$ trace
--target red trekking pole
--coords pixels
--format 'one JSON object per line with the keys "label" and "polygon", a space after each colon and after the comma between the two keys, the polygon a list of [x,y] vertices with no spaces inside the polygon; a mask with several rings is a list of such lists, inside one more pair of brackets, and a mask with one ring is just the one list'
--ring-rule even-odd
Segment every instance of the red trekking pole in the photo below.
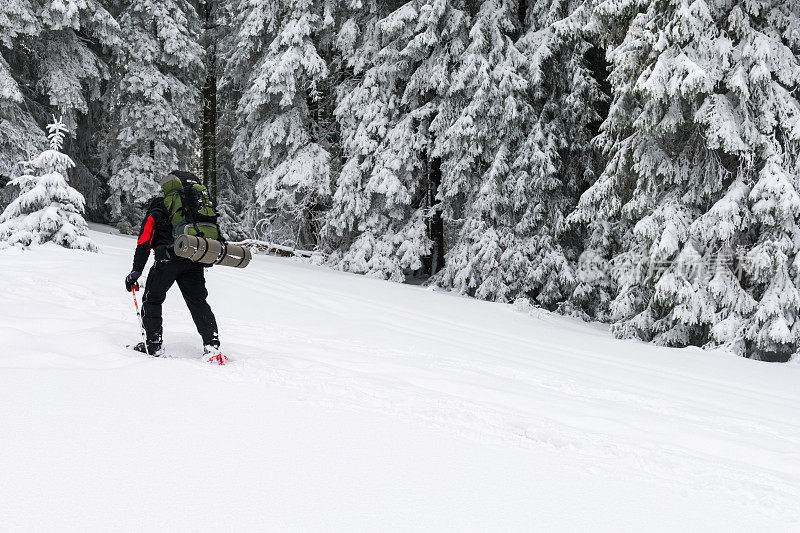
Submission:
{"label": "red trekking pole", "polygon": [[148,346],[147,345],[146,332],[144,327],[142,318],[138,303],[136,296],[137,285],[135,283],[131,289],[133,295],[133,299],[141,332],[144,344],[145,349],[145,353],[149,356],[150,355]]}

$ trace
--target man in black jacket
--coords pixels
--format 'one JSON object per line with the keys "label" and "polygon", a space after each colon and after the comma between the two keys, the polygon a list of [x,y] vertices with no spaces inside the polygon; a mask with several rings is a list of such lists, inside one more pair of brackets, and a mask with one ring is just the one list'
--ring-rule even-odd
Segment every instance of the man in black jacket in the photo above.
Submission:
{"label": "man in black jacket", "polygon": [[130,292],[134,286],[138,289],[138,281],[152,249],[156,260],[149,272],[143,296],[142,317],[148,343],[139,343],[134,349],[155,356],[163,355],[162,340],[162,306],[169,288],[176,282],[188,307],[197,329],[203,340],[205,358],[222,364],[224,358],[219,351],[220,344],[215,316],[206,300],[208,295],[205,285],[203,265],[176,256],[173,247],[172,227],[164,203],[163,197],[155,197],[149,204],[136,246],[132,270],[125,280],[126,289]]}

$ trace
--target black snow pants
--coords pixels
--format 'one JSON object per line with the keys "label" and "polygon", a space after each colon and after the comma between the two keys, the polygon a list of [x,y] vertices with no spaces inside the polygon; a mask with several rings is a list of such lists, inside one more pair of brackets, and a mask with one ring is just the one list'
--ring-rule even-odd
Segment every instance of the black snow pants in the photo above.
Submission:
{"label": "black snow pants", "polygon": [[202,337],[204,345],[219,343],[215,317],[209,305],[206,301],[208,294],[205,284],[203,265],[182,258],[165,261],[158,261],[150,268],[143,296],[142,317],[147,336],[148,344],[160,345],[162,337],[162,305],[165,300],[167,291],[176,281],[188,307],[198,332]]}

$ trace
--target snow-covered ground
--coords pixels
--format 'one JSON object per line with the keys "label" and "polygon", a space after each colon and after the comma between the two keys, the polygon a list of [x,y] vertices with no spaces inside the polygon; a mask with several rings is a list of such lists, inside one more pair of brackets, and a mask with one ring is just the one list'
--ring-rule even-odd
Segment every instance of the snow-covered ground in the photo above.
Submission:
{"label": "snow-covered ground", "polygon": [[220,324],[223,347],[236,361],[222,368],[199,362],[200,342],[176,286],[165,305],[165,346],[171,358],[150,359],[123,347],[139,339],[137,320],[122,281],[129,270],[135,241],[100,228],[90,234],[104,252],[99,255],[47,246],[26,252],[0,251],[0,529],[4,531],[257,531],[403,531],[800,531],[800,365],[759,363],[722,353],[664,349],[636,342],[614,340],[603,328],[544,313],[529,314],[506,306],[341,273],[282,258],[257,256],[246,270],[216,267],[207,272],[211,303]]}

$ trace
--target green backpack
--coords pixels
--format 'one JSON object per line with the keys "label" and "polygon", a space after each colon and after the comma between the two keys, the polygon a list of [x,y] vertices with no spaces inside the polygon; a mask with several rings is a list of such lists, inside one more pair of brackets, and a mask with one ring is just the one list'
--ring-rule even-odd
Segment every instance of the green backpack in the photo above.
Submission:
{"label": "green backpack", "polygon": [[217,215],[207,189],[193,173],[181,171],[173,171],[162,180],[161,187],[164,193],[164,203],[169,215],[170,221],[173,227],[173,237],[176,238],[182,234],[195,235],[209,239],[224,241],[223,237],[217,222]]}

